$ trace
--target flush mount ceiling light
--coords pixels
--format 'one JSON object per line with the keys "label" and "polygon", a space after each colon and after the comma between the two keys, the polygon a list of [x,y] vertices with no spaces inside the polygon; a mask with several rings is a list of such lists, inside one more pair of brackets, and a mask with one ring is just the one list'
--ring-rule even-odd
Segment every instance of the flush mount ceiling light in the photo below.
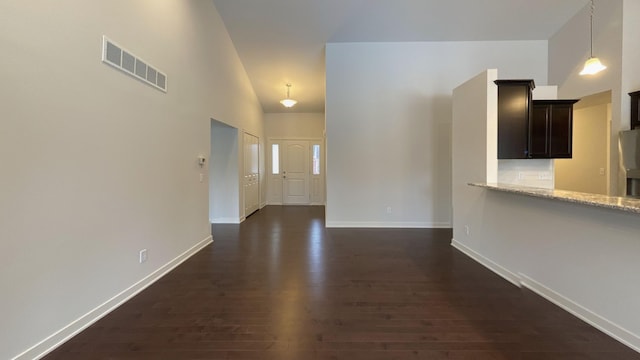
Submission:
{"label": "flush mount ceiling light", "polygon": [[287,88],[287,94],[286,98],[280,101],[281,104],[286,107],[289,108],[293,107],[297,102],[296,100],[291,99],[290,94],[290,92],[291,84],[289,83],[286,84]]}
{"label": "flush mount ceiling light", "polygon": [[598,58],[593,56],[593,19],[595,6],[594,4],[594,0],[591,0],[590,19],[590,58],[586,61],[583,69],[580,73],[580,75],[593,75],[598,73],[601,71],[606,69],[606,66],[603,65]]}

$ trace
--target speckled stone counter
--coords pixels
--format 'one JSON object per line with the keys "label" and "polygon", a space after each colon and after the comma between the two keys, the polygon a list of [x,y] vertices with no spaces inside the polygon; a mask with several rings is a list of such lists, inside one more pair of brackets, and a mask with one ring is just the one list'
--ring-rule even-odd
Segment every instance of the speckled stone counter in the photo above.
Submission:
{"label": "speckled stone counter", "polygon": [[626,212],[640,214],[640,199],[633,198],[617,197],[596,194],[559,190],[555,190],[539,188],[518,186],[514,185],[490,183],[469,183],[470,186],[482,187],[487,189],[518,194],[567,202],[592,206],[618,210]]}

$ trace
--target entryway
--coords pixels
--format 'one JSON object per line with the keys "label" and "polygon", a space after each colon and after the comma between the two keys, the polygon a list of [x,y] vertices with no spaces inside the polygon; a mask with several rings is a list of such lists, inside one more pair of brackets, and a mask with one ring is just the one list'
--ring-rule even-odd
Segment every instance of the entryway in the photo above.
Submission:
{"label": "entryway", "polygon": [[268,178],[267,203],[274,205],[324,205],[324,183],[325,179],[324,172],[324,148],[322,139],[271,139],[268,145]]}

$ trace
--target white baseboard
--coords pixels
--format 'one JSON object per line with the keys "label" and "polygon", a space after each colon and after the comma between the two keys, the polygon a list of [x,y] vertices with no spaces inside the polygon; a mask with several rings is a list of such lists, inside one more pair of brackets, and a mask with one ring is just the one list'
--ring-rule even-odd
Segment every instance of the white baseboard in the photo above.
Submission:
{"label": "white baseboard", "polygon": [[474,260],[487,268],[511,283],[519,287],[522,286],[520,277],[516,274],[512,272],[500,265],[478,253],[465,245],[459,242],[452,238],[451,244],[452,246]]}
{"label": "white baseboard", "polygon": [[245,219],[243,218],[213,218],[215,219],[210,219],[210,223],[213,224],[239,224]]}
{"label": "white baseboard", "polygon": [[108,314],[127,301],[161,278],[169,272],[209,244],[213,242],[212,236],[209,236],[144,278],[129,287],[105,302],[38,343],[12,359],[15,360],[40,359],[103,317]]}
{"label": "white baseboard", "polygon": [[326,221],[326,228],[451,228],[451,224],[449,223],[416,222],[362,222],[340,221]]}
{"label": "white baseboard", "polygon": [[[312,203],[304,204],[292,204],[290,205],[297,206],[323,206],[327,205],[323,202],[321,203],[315,202],[310,202]],[[264,205],[286,206],[288,205],[281,202],[269,202]]]}
{"label": "white baseboard", "polygon": [[523,274],[519,274],[522,286],[529,289],[539,295],[582,320],[622,343],[634,350],[640,353],[640,337],[624,328],[569,299],[538,282]]}
{"label": "white baseboard", "polygon": [[452,246],[492,271],[518,287],[524,287],[532,291],[568,312],[634,350],[640,353],[640,336],[631,332],[620,326],[547,287],[522,273],[516,274],[480,254],[452,238]]}

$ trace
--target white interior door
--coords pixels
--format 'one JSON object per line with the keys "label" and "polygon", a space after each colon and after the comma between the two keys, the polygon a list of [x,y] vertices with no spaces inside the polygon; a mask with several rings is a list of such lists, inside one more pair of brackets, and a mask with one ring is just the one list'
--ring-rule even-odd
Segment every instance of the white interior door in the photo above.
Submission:
{"label": "white interior door", "polygon": [[247,216],[258,210],[260,201],[259,182],[259,139],[251,134],[244,133],[243,142],[244,174],[243,178],[244,186],[244,214]]}
{"label": "white interior door", "polygon": [[309,181],[310,166],[309,145],[309,141],[283,141],[282,158],[283,198],[283,204],[310,204]]}

